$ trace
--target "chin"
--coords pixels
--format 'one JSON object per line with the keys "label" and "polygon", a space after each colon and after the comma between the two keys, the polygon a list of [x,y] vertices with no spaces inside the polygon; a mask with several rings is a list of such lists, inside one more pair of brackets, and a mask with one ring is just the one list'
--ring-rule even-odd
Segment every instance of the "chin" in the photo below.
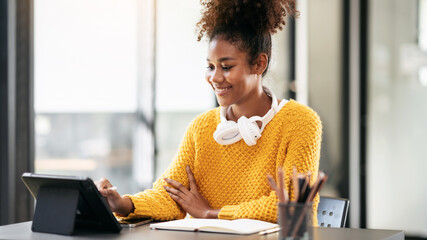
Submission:
{"label": "chin", "polygon": [[226,99],[222,99],[217,96],[216,99],[217,99],[217,103],[222,107],[227,107],[231,105],[233,103],[229,103],[231,102],[224,100]]}

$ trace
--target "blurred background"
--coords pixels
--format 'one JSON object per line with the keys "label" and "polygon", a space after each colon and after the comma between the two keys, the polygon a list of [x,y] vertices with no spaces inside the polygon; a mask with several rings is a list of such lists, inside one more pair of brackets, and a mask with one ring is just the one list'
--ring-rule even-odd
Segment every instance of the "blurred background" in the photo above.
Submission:
{"label": "blurred background", "polygon": [[[0,115],[0,225],[31,220],[34,203],[19,178],[26,171],[49,174],[87,176],[95,180],[106,176],[118,189],[121,194],[138,192],[151,186],[173,159],[187,126],[196,115],[217,106],[214,94],[204,79],[207,41],[196,42],[195,24],[199,20],[201,7],[198,0],[25,0],[21,1],[1,0],[0,51],[1,56]],[[427,141],[427,0],[297,0],[300,18],[287,20],[284,30],[273,35],[273,52],[270,69],[263,82],[280,98],[292,98],[311,107],[320,115],[324,127],[320,167],[331,176],[320,195],[350,198],[349,227],[405,230],[407,239],[427,239],[427,197],[422,176],[427,166],[425,150]]]}

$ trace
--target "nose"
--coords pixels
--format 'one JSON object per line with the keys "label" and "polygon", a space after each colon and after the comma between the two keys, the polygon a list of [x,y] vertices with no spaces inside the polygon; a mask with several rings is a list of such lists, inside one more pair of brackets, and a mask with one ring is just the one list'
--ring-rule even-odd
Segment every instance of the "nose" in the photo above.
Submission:
{"label": "nose", "polygon": [[224,79],[224,78],[221,71],[218,69],[213,70],[207,77],[209,78],[207,80],[212,83],[219,83],[223,81]]}

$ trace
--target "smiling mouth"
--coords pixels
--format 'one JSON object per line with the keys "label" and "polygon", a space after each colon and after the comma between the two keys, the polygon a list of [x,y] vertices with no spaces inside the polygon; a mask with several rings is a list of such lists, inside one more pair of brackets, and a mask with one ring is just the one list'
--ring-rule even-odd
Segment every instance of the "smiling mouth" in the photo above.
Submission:
{"label": "smiling mouth", "polygon": [[230,87],[215,87],[214,89],[216,94],[220,96],[222,96],[228,92],[229,92],[232,87],[233,86],[228,86]]}

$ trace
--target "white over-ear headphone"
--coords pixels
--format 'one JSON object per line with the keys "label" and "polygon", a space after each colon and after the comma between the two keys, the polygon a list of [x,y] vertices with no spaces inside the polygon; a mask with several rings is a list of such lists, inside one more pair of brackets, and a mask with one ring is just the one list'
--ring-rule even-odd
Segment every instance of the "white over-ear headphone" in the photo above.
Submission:
{"label": "white over-ear headphone", "polygon": [[[265,127],[272,119],[279,110],[286,104],[287,100],[283,99],[279,106],[276,97],[268,88],[264,87],[265,92],[272,97],[272,102],[271,109],[263,117],[255,116],[248,118],[244,116],[240,117],[237,122],[226,120],[226,113],[228,108],[221,107],[220,112],[220,116],[221,122],[214,133],[214,137],[215,141],[222,145],[227,145],[235,143],[243,139],[247,145],[251,146],[255,145]],[[256,121],[260,121],[263,123],[260,129],[258,125]]]}

